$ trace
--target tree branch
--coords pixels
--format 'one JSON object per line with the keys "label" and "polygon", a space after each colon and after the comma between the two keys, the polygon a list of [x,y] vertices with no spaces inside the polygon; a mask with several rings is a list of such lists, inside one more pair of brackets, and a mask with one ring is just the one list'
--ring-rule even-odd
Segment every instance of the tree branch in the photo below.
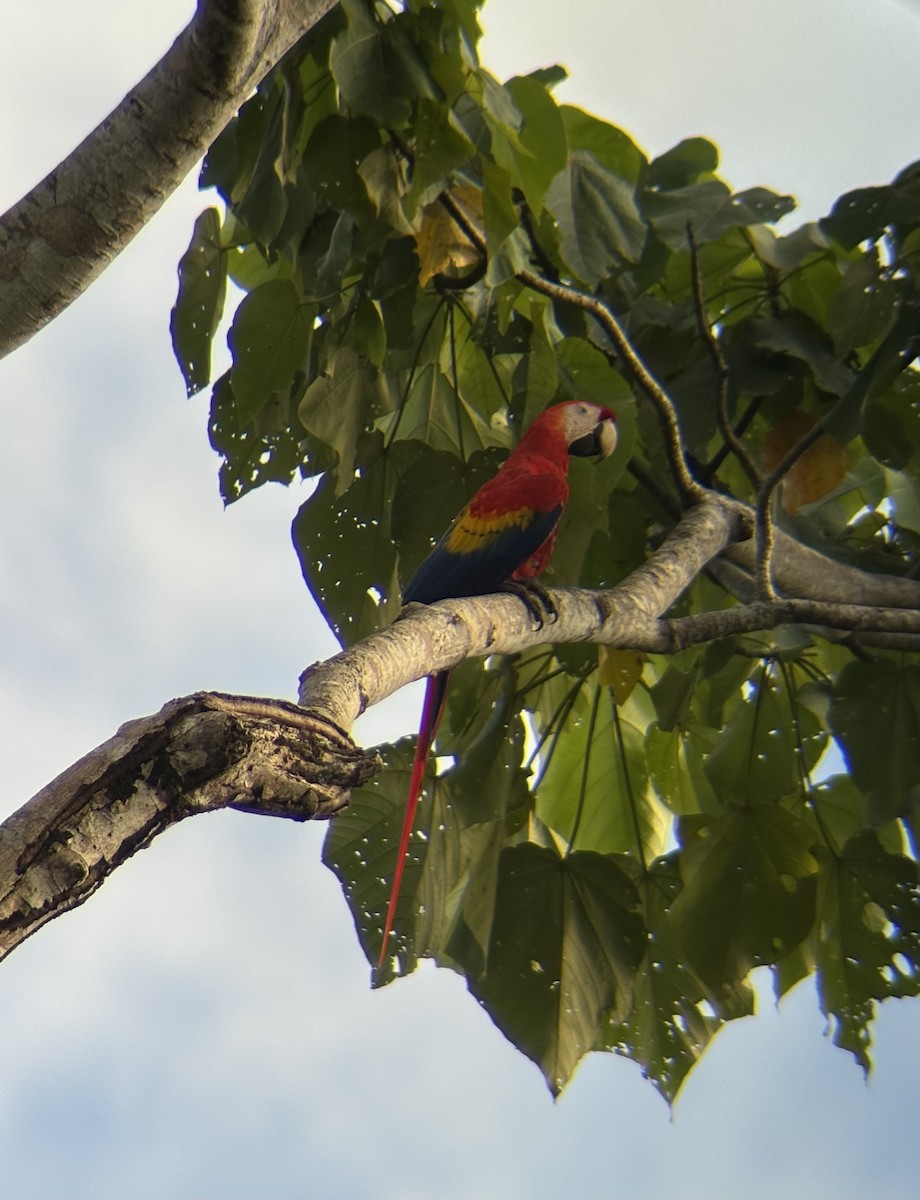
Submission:
{"label": "tree branch", "polygon": [[574,588],[551,589],[549,593],[559,619],[536,630],[525,606],[515,596],[501,595],[445,600],[431,606],[409,605],[400,619],[325,662],[314,664],[301,676],[300,704],[347,730],[364,711],[414,680],[449,668],[470,657],[515,653],[537,645],[594,642],[623,647],[645,648],[661,638],[658,621],[712,558],[722,552],[741,531],[733,506],[712,500],[688,512],[654,555],[619,586],[606,593]]}
{"label": "tree branch", "polygon": [[301,820],[330,817],[346,804],[351,790],[380,769],[377,755],[358,750],[348,736],[331,722],[285,702],[201,693],[168,703],[159,713],[127,723],[108,741],[78,761],[0,825],[0,959],[48,921],[85,901],[114,869],[159,834],[188,816],[225,807]]}
{"label": "tree branch", "polygon": [[733,452],[755,490],[760,488],[760,475],[754,462],[743,443],[732,428],[729,416],[728,405],[730,385],[730,374],[720,343],[713,330],[707,317],[699,255],[699,248],[694,235],[692,225],[688,223],[687,233],[690,256],[692,289],[698,331],[712,362],[718,385],[717,406],[718,421],[726,450]]}
{"label": "tree branch", "polygon": [[496,595],[409,606],[399,620],[303,674],[299,706],[279,701],[201,693],[168,703],[158,714],[127,723],[115,736],[63,773],[0,826],[0,958],[52,918],[84,902],[116,867],[170,826],[191,815],[224,807],[299,820],[331,817],[347,803],[351,789],[364,783],[381,767],[378,755],[357,749],[347,732],[359,714],[411,681],[475,656],[513,653],[539,644],[593,642],[668,654],[708,640],[794,623],[847,631],[915,649],[920,637],[920,583],[871,575],[835,564],[783,535],[777,547],[784,585],[801,584],[800,596],[669,620],[665,614],[696,577],[724,552],[754,562],[749,539],[749,512],[732,500],[712,495],[685,514],[656,552],[617,588],[604,592],[570,588],[550,592],[559,620],[535,630],[526,607],[514,596]]}
{"label": "tree branch", "polygon": [[335,0],[199,0],[196,16],[157,65],[65,160],[0,219],[0,357],[24,343],[79,296],[140,230],[192,168],[251,91],[297,40],[334,6]]}

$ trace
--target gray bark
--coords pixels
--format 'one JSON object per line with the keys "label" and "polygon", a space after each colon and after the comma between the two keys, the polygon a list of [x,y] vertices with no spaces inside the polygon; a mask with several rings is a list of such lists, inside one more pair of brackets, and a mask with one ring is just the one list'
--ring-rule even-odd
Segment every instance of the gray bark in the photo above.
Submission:
{"label": "gray bark", "polygon": [[251,91],[297,40],[334,6],[336,0],[200,0],[195,17],[156,66],[64,161],[0,218],[0,358],[25,342],[80,295],[141,229],[196,164]]}
{"label": "gray bark", "polygon": [[[920,585],[907,581],[863,582],[868,591],[892,596],[889,608],[836,601],[842,578],[824,556],[790,551],[804,595],[669,620],[667,612],[703,569],[719,567],[718,556],[743,550],[749,523],[734,501],[715,496],[688,512],[647,562],[609,593],[567,588],[550,591],[559,619],[538,628],[519,597],[498,595],[410,606],[398,620],[333,658],[308,668],[301,679],[300,704],[202,693],[168,703],[158,714],[127,723],[108,741],[63,773],[0,826],[0,958],[55,916],[84,902],[116,867],[170,826],[193,814],[225,807],[299,820],[331,817],[347,803],[351,789],[367,781],[381,766],[377,754],[357,748],[349,732],[358,715],[410,682],[474,656],[514,653],[539,644],[587,641],[666,654],[711,639],[793,623],[875,637],[880,640],[920,638]],[[777,559],[781,565],[790,548],[780,540]],[[825,579],[830,596],[820,596]]]}

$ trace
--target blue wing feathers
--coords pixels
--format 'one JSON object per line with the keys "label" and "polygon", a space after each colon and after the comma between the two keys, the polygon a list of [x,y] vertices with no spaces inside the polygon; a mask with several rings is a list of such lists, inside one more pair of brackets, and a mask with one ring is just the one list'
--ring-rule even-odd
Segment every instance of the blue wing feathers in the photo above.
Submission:
{"label": "blue wing feathers", "polygon": [[403,599],[405,603],[416,602],[429,604],[450,597],[458,598],[486,594],[500,589],[520,566],[544,544],[558,521],[562,509],[561,505],[550,511],[538,513],[526,525],[511,524],[485,538],[474,550],[461,553],[449,549],[450,530],[441,540],[422,563],[404,590]]}

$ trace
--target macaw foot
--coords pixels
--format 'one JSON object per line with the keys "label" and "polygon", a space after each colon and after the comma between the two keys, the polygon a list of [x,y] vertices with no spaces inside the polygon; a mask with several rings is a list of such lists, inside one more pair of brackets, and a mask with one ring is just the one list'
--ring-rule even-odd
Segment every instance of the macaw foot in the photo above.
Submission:
{"label": "macaw foot", "polygon": [[504,584],[501,590],[517,596],[525,606],[533,619],[538,630],[543,628],[545,624],[555,622],[558,618],[558,612],[548,592],[539,584],[531,579],[526,582],[512,581]]}

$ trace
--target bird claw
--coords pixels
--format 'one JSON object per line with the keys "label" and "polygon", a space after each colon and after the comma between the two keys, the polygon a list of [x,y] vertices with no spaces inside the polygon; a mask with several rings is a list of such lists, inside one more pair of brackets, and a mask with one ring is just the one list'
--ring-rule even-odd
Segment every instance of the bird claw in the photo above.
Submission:
{"label": "bird claw", "polygon": [[542,630],[547,623],[553,623],[558,620],[558,611],[547,590],[533,580],[525,582],[512,581],[505,584],[502,590],[518,597],[527,609],[535,624],[537,630]]}

